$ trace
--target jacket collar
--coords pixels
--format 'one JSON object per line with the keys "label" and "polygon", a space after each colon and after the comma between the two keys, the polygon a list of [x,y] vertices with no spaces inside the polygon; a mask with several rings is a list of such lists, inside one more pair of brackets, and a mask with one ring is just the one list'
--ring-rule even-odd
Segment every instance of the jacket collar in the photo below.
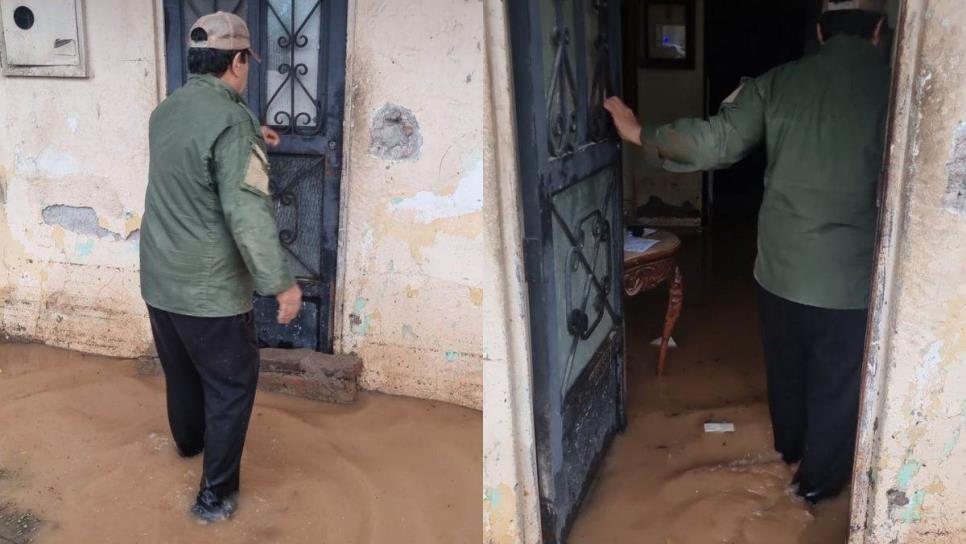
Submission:
{"label": "jacket collar", "polygon": [[200,85],[224,92],[233,102],[244,102],[243,97],[234,89],[221,79],[211,74],[191,74],[188,79],[189,83]]}
{"label": "jacket collar", "polygon": [[873,45],[870,41],[856,36],[844,35],[839,35],[831,38],[823,45],[819,52],[822,55],[829,55],[841,58],[861,59],[867,61],[873,61],[877,60],[883,64],[886,60],[877,47]]}

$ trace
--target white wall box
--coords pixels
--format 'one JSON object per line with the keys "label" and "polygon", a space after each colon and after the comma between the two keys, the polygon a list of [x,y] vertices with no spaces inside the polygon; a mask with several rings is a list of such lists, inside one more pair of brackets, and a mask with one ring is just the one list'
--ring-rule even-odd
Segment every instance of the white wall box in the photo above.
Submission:
{"label": "white wall box", "polygon": [[0,0],[0,63],[3,75],[14,76],[67,77],[87,77],[82,0]]}

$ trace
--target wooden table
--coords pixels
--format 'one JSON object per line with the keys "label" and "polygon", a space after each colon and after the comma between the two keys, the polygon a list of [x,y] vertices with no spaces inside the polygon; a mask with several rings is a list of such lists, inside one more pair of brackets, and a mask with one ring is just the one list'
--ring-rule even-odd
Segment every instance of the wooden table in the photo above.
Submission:
{"label": "wooden table", "polygon": [[658,362],[658,375],[663,374],[669,341],[675,325],[680,315],[683,302],[683,279],[677,263],[677,254],[681,244],[680,239],[672,233],[662,230],[658,230],[644,237],[660,241],[645,252],[624,252],[624,292],[629,298],[668,283],[669,296]]}

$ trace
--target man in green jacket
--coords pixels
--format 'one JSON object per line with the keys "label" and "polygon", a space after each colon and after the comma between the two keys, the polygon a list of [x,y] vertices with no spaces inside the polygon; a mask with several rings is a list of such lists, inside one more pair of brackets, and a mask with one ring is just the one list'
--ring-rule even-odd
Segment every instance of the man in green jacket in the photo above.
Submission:
{"label": "man in green jacket", "polygon": [[151,115],[149,126],[150,167],[140,248],[141,293],[148,306],[154,340],[166,379],[169,424],[180,455],[188,458],[204,451],[203,472],[199,493],[191,511],[200,521],[217,521],[232,516],[239,484],[240,461],[257,385],[259,357],[252,314],[252,291],[278,299],[278,322],[289,323],[301,307],[301,291],[287,265],[277,234],[269,182],[265,140],[277,146],[279,135],[260,125],[242,99],[253,54],[246,22],[232,14],[220,12],[200,18],[192,28],[188,54],[189,82],[162,102]]}
{"label": "man in green jacket", "polygon": [[758,254],[754,273],[759,286],[759,306],[775,447],[789,465],[801,461],[796,476],[799,494],[812,502],[838,493],[848,480],[852,468],[876,221],[876,196],[883,152],[890,74],[881,39],[885,20],[882,0],[827,0],[818,28],[821,48],[817,54],[778,67],[756,79],[745,79],[739,89],[723,103],[718,114],[708,120],[684,119],[662,126],[639,126],[634,114],[616,97],[605,103],[623,139],[642,146],[649,163],[671,172],[691,172],[729,167],[764,142],[768,156],[764,196],[759,215]]}

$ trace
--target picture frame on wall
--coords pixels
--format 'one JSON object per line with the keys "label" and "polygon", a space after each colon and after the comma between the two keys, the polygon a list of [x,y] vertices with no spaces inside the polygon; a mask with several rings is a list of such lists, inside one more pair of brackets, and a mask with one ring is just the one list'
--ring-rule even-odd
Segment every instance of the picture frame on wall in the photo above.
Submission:
{"label": "picture frame on wall", "polygon": [[639,55],[641,67],[652,69],[668,69],[691,70],[695,69],[695,37],[696,31],[695,0],[642,0],[640,6],[642,29]]}

